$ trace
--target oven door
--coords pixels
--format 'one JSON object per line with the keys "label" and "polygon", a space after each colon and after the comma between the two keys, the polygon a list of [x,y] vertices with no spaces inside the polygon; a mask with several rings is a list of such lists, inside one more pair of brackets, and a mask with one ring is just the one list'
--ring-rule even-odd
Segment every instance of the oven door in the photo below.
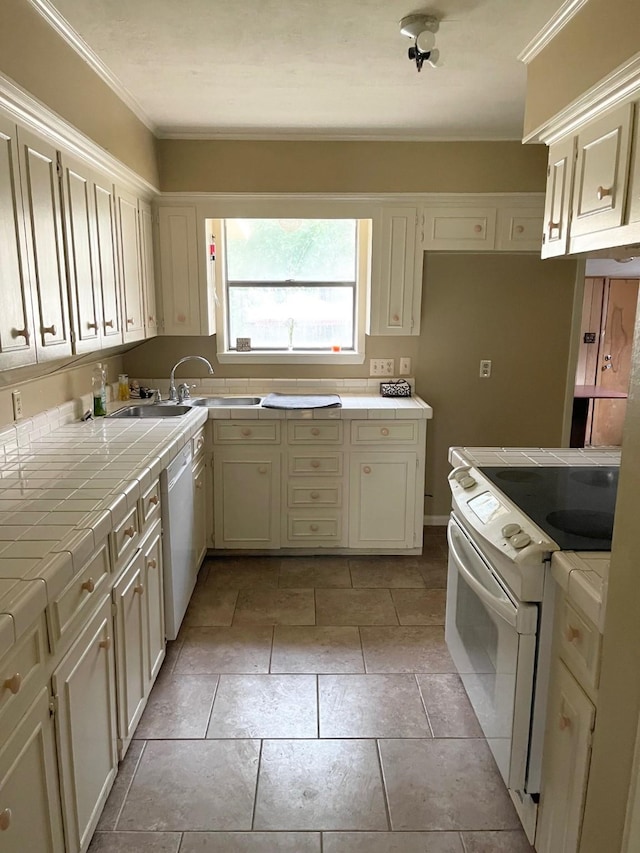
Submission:
{"label": "oven door", "polygon": [[534,681],[538,605],[519,602],[509,591],[461,526],[452,515],[448,528],[449,562],[445,637],[450,652],[493,755],[507,787],[515,791],[525,790]]}

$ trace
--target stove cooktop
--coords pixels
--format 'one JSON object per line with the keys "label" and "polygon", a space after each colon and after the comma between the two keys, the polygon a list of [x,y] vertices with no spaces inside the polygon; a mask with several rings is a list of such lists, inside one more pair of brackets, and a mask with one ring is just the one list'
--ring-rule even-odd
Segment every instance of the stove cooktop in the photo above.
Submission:
{"label": "stove cooktop", "polygon": [[619,469],[615,467],[576,467],[566,466],[542,467],[479,467],[483,474],[526,515],[564,550],[581,551],[607,551],[611,549],[611,544]]}

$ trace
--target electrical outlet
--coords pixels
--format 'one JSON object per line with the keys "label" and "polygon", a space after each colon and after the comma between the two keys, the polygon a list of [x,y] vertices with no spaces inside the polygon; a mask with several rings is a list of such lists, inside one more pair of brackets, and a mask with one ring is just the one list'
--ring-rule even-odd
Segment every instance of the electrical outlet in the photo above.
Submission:
{"label": "electrical outlet", "polygon": [[370,376],[394,376],[394,359],[381,358],[383,359],[370,359]]}
{"label": "electrical outlet", "polygon": [[400,358],[399,363],[399,375],[404,376],[410,374],[411,370],[411,359],[406,357],[404,358]]}
{"label": "electrical outlet", "polygon": [[492,364],[491,360],[481,360],[480,365],[479,374],[480,378],[489,378],[491,375]]}
{"label": "electrical outlet", "polygon": [[12,393],[12,399],[14,420],[20,420],[23,416],[23,412],[21,396],[21,392],[15,389]]}

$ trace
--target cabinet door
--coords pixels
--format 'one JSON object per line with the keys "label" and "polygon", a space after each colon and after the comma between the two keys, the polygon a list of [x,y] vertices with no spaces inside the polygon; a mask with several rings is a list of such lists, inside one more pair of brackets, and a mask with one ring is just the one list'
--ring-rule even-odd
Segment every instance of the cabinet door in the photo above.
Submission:
{"label": "cabinet door", "polygon": [[52,683],[57,703],[56,728],[67,853],[75,853],[87,847],[117,772],[116,735],[116,701],[114,657],[112,639],[111,600],[106,597],[104,603],[82,632],[53,675]]}
{"label": "cabinet door", "polygon": [[116,195],[117,207],[117,228],[120,277],[123,306],[123,334],[125,343],[144,339],[145,335],[141,270],[141,257],[140,236],[138,224],[138,200],[135,196],[118,190]]}
{"label": "cabinet door", "polygon": [[196,568],[199,568],[206,554],[207,548],[207,468],[204,457],[193,467],[194,487],[194,545]]}
{"label": "cabinet door", "polygon": [[547,726],[544,745],[540,810],[535,846],[538,853],[577,853],[580,837],[591,754],[591,734],[594,726],[595,708],[562,662],[558,661],[550,687]]}
{"label": "cabinet door", "polygon": [[146,338],[155,337],[158,333],[156,298],[156,288],[153,249],[153,234],[151,206],[145,202],[139,200],[139,218],[143,299],[145,334]]}
{"label": "cabinet door", "polygon": [[520,208],[516,207],[500,208],[498,212],[496,244],[497,251],[522,252],[541,252],[543,227],[543,207],[541,202],[539,207],[527,207]]}
{"label": "cabinet door", "polygon": [[16,125],[0,113],[0,269],[2,273],[2,286],[0,292],[0,370],[36,363],[36,354],[31,299],[30,279],[27,258],[22,197],[19,174],[17,132]]}
{"label": "cabinet door", "polygon": [[143,550],[143,575],[145,608],[145,617],[147,640],[147,658],[146,676],[148,688],[155,680],[165,656],[164,602],[163,585],[163,572],[160,522],[156,522],[155,531],[150,532]]}
{"label": "cabinet door", "polygon": [[383,208],[379,224],[374,222],[373,244],[375,248],[377,261],[372,283],[370,335],[419,335],[422,274],[422,247],[417,239],[418,211],[416,207]]}
{"label": "cabinet door", "polygon": [[113,599],[115,606],[115,635],[117,680],[118,735],[120,758],[124,755],[139,719],[142,714],[146,700],[148,681],[146,607],[144,577],[144,556],[142,552],[138,552],[113,588]]}
{"label": "cabinet door", "polygon": [[93,203],[93,185],[88,168],[64,155],[62,159],[62,182],[64,205],[71,318],[74,335],[74,352],[79,353],[98,350],[101,346],[101,333],[102,319],[99,315],[100,301],[99,268],[95,255],[95,213]]}
{"label": "cabinet door", "polygon": [[632,104],[627,104],[586,127],[578,136],[578,148],[573,205],[573,218],[570,231],[571,238],[622,225],[624,215],[628,175],[631,131]]}
{"label": "cabinet door", "polygon": [[113,184],[106,177],[96,176],[93,185],[93,197],[92,204],[95,212],[96,232],[95,230],[97,272],[100,290],[103,344],[106,348],[123,343],[123,338],[116,233],[116,201]]}
{"label": "cabinet door", "polygon": [[550,146],[549,153],[543,226],[542,251],[540,255],[544,258],[567,254],[576,146],[576,137],[570,137]]}
{"label": "cabinet door", "polygon": [[428,250],[487,251],[494,251],[496,232],[496,208],[475,208],[441,207],[439,208],[426,208],[424,212],[424,238],[423,249]]}
{"label": "cabinet door", "polygon": [[62,213],[56,149],[36,136],[18,127],[20,166],[29,253],[36,331],[36,348],[38,361],[64,357],[71,354],[72,348],[68,314],[68,300],[62,225]]}
{"label": "cabinet door", "polygon": [[160,262],[161,270],[163,317],[163,334],[168,335],[198,335],[209,334],[203,328],[200,304],[200,269],[197,233],[196,207],[159,207]]}
{"label": "cabinet door", "polygon": [[31,851],[42,853],[64,853],[61,810],[55,749],[53,720],[50,714],[48,689],[44,687],[0,751],[0,818],[2,822],[1,843],[3,853],[25,853]]}
{"label": "cabinet door", "polygon": [[356,452],[351,454],[350,479],[349,546],[353,548],[414,548],[415,493],[417,458],[416,453],[399,452],[387,453],[372,453]]}
{"label": "cabinet door", "polygon": [[280,543],[280,475],[281,457],[278,451],[243,447],[214,452],[214,495],[216,548],[278,548]]}

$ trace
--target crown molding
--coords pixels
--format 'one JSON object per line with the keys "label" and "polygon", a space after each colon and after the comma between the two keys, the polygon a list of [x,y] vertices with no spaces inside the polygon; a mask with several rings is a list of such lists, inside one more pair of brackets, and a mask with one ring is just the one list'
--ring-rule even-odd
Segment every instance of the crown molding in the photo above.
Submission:
{"label": "crown molding", "polygon": [[566,0],[563,4],[547,23],[523,50],[518,56],[517,59],[525,64],[530,63],[555,37],[581,9],[589,0]]}
{"label": "crown molding", "polygon": [[522,141],[526,142],[542,142],[549,145],[572,133],[607,110],[638,97],[640,90],[640,51],[616,69],[607,77],[602,80],[560,112],[528,134]]}
{"label": "crown molding", "polygon": [[111,176],[116,183],[121,183],[149,198],[158,194],[158,189],[73,126],[8,78],[0,75],[0,107],[13,116],[15,120],[31,129],[47,140],[58,149],[82,159],[94,168]]}
{"label": "crown molding", "polygon": [[49,0],[27,0],[31,5],[47,22],[55,31],[109,87],[118,97],[153,134],[156,130],[155,125],[138,102],[77,32],[52,4]]}
{"label": "crown molding", "polygon": [[381,142],[447,143],[454,142],[521,142],[521,135],[486,137],[467,136],[463,137],[450,137],[402,134],[346,133],[325,132],[318,130],[273,133],[259,130],[251,131],[244,130],[221,132],[211,130],[167,129],[160,128],[155,132],[156,138],[162,140],[233,141],[262,142],[272,141],[283,142]]}

